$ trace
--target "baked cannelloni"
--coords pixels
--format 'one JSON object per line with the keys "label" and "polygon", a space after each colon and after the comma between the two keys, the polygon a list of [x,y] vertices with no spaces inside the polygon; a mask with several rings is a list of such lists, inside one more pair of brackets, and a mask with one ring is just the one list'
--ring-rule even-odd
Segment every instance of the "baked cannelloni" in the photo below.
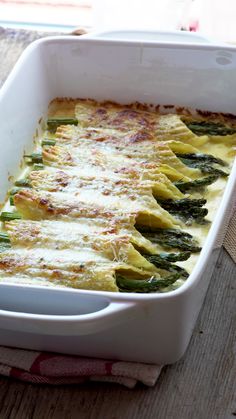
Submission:
{"label": "baked cannelloni", "polygon": [[25,154],[24,176],[16,180],[14,186],[9,192],[9,199],[1,214],[2,228],[0,234],[0,281],[5,282],[15,282],[118,292],[163,292],[178,288],[187,278],[195,264],[222,195],[235,153],[236,139],[234,119],[223,115],[182,112],[162,115],[160,108],[138,104],[126,105],[82,99],[75,100],[55,99],[49,107],[49,116],[42,136],[38,137],[33,153]]}

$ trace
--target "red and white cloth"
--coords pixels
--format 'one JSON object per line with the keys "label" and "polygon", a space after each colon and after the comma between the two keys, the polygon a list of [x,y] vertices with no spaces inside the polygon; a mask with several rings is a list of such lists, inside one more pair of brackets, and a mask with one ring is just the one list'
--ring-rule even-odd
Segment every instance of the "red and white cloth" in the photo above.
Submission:
{"label": "red and white cloth", "polygon": [[38,384],[60,385],[73,384],[79,384],[90,381],[103,381],[121,384],[129,388],[133,388],[139,381],[148,386],[154,386],[160,374],[162,366],[130,362],[114,361],[56,354],[56,353],[41,352],[4,347],[0,347],[0,375],[7,376],[31,383]]}

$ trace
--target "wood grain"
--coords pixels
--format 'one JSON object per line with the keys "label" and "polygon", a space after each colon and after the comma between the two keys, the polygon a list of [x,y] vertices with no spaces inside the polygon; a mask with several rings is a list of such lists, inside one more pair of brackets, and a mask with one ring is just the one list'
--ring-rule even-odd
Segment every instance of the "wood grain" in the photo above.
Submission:
{"label": "wood grain", "polygon": [[[102,383],[92,383],[74,386],[53,387],[38,385],[33,385],[6,378],[0,378],[0,419],[98,419],[174,419],[178,418],[183,419],[233,419],[236,415],[236,363],[235,359],[236,327],[235,309],[236,305],[236,267],[226,251],[222,249],[212,277],[211,283],[188,349],[183,359],[174,365],[165,367],[155,388],[149,388],[139,385],[133,390],[129,390],[118,385]],[[28,44],[43,35],[35,32],[5,30],[0,28],[0,85],[2,84],[17,59],[23,50]]]}

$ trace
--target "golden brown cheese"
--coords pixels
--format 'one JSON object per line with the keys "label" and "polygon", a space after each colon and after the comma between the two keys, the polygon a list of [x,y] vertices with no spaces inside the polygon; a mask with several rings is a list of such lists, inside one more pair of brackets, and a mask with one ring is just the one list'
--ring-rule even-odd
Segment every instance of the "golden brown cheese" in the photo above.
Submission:
{"label": "golden brown cheese", "polygon": [[66,168],[61,169],[51,168],[48,170],[32,171],[29,175],[30,184],[33,188],[38,189],[47,190],[52,192],[61,191],[69,193],[76,193],[81,188],[86,188],[92,190],[101,189],[104,194],[119,193],[125,193],[134,189],[136,191],[141,190],[144,188],[151,188],[154,196],[162,197],[168,199],[175,199],[180,198],[184,195],[175,187],[167,177],[161,173],[156,173],[155,177],[155,181],[146,179],[138,179],[134,177],[132,179],[123,177],[112,178],[112,176],[106,177],[100,173],[101,177],[97,176],[96,177],[88,174],[81,175],[80,171]]}
{"label": "golden brown cheese", "polygon": [[[60,126],[56,133],[56,143],[64,146],[68,153],[65,157],[60,159],[65,160],[72,165],[76,158],[76,155],[83,155],[86,151],[90,150],[92,154],[96,154],[96,150],[101,155],[100,159],[105,158],[106,154],[109,154],[110,159],[113,160],[117,153],[133,160],[129,161],[125,160],[127,166],[134,165],[134,161],[138,161],[138,165],[148,163],[159,169],[161,172],[166,174],[165,167],[168,167],[167,175],[172,180],[176,180],[176,175],[171,177],[171,168],[174,172],[179,172],[179,177],[184,176],[187,181],[187,177],[194,178],[198,177],[200,173],[199,170],[190,168],[183,164],[176,156],[169,145],[167,141],[161,141],[152,133],[145,131],[137,131],[125,132],[117,130],[99,129],[84,129],[74,126]],[[196,149],[180,142],[178,149],[184,152],[191,152]],[[51,160],[55,160],[54,155],[61,152],[59,148],[50,148],[49,152],[53,154]],[[48,159],[46,154],[45,159]]]}
{"label": "golden brown cheese", "polygon": [[152,194],[150,188],[139,188],[137,192],[133,190],[125,193],[119,190],[108,195],[104,191],[87,189],[81,187],[79,191],[73,194],[66,194],[62,192],[48,192],[23,189],[14,196],[14,203],[16,207],[22,214],[24,218],[35,219],[54,218],[60,216],[65,216],[74,218],[83,217],[88,217],[95,218],[99,215],[108,216],[116,211],[119,214],[136,214],[136,223],[139,225],[146,225],[155,227],[170,228],[181,223],[167,212],[157,203]]}
{"label": "golden brown cheese", "polygon": [[[87,289],[119,291],[115,275],[120,274],[130,279],[151,281],[152,277],[161,281],[179,273],[182,265],[189,273],[198,256],[193,254],[189,260],[172,265],[167,263],[164,269],[160,262],[162,257],[166,258],[166,251],[171,258],[178,250],[156,242],[152,242],[135,228],[160,229],[161,231],[190,232],[202,245],[210,224],[186,226],[177,215],[166,210],[156,200],[176,200],[184,198],[192,199],[200,197],[199,191],[185,195],[173,183],[177,181],[188,182],[204,177],[200,170],[186,165],[177,157],[175,153],[207,153],[209,149],[212,154],[223,156],[229,160],[235,143],[229,138],[230,149],[222,145],[219,139],[195,135],[183,122],[180,115],[162,115],[141,105],[125,106],[107,102],[100,104],[91,100],[81,100],[67,101],[60,100],[60,105],[57,111],[58,100],[54,102],[51,117],[77,116],[79,126],[69,125],[60,125],[55,134],[46,131],[44,135],[55,141],[55,145],[42,147],[39,143],[35,152],[42,152],[43,170],[29,170],[27,177],[27,188],[20,188],[18,192],[11,196],[11,200],[23,219],[4,223],[4,236],[6,232],[11,243],[0,254],[0,274],[2,281],[14,281],[29,283],[49,284]],[[209,200],[209,220],[213,217],[215,209],[213,204],[214,187],[210,186],[204,194]],[[217,198],[222,193],[225,181],[221,179],[216,182]],[[148,260],[147,254],[159,256],[154,264]],[[175,282],[172,288],[179,286],[185,280],[186,275]],[[160,290],[169,288],[163,285]]]}

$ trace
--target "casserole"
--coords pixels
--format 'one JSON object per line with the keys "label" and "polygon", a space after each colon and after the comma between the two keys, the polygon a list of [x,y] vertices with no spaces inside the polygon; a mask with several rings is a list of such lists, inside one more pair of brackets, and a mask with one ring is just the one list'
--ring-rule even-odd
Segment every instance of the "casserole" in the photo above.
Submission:
{"label": "casserole", "polygon": [[[190,45],[150,42],[133,42],[67,38],[49,38],[30,46],[11,75],[1,92],[1,109],[4,144],[1,178],[7,180],[1,189],[3,200],[11,181],[7,185],[8,173],[17,177],[16,166],[25,149],[29,150],[38,119],[42,115],[46,116],[48,103],[56,96],[73,97],[92,97],[98,100],[108,98],[123,103],[139,100],[143,102],[167,104],[171,103],[219,112],[233,112],[234,106],[233,91],[234,81],[235,52],[233,48],[210,46]],[[227,209],[235,187],[235,167],[228,182],[224,198],[200,258],[188,281],[179,289],[167,294],[157,295],[113,295],[103,292],[46,289],[37,287],[1,284],[1,307],[0,322],[2,330],[1,344],[84,355],[150,362],[167,363],[174,362],[182,356],[190,338],[192,329],[205,294],[209,279],[220,244],[216,239],[226,226],[230,213]],[[203,87],[203,92],[196,88],[199,82]],[[211,76],[205,81],[210,68]],[[17,154],[11,153],[13,145]],[[183,89],[187,82],[189,89]]]}

